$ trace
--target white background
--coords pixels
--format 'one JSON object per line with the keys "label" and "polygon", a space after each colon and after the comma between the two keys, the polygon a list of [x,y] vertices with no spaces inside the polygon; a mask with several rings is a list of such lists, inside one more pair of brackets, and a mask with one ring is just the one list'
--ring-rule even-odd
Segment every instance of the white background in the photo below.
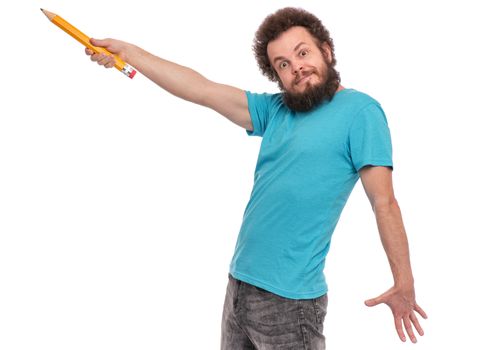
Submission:
{"label": "white background", "polygon": [[[421,322],[427,334],[415,346],[419,349],[489,349],[488,327],[489,301],[489,214],[488,153],[490,149],[488,91],[490,52],[488,14],[482,2],[420,1],[270,1],[252,2],[180,1],[171,3],[150,1],[12,1],[2,7],[0,142],[0,350],[28,349],[218,349],[222,306],[226,289],[228,267],[253,181],[253,174],[261,139],[247,136],[244,130],[212,111],[171,96],[139,73],[132,81],[114,69],[105,69],[88,60],[82,46],[48,21],[38,8],[58,13],[87,34],[97,38],[112,37],[131,42],[159,56],[193,68],[210,79],[258,92],[278,90],[258,72],[251,50],[254,32],[265,16],[286,5],[300,6],[316,14],[332,33],[343,85],[366,92],[381,102],[385,110],[393,138],[394,184],[410,243],[418,302],[428,313],[429,319]],[[385,305],[367,309],[363,300],[379,295],[392,285],[391,274],[377,232],[375,218],[359,181],[343,212],[335,233],[326,268],[330,301],[325,328],[328,349],[405,349],[414,345],[399,342],[390,311]]]}

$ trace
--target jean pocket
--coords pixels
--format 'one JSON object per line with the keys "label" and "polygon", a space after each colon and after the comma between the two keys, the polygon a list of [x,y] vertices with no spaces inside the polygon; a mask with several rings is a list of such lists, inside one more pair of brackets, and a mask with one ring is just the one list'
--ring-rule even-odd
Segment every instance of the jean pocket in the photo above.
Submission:
{"label": "jean pocket", "polygon": [[327,294],[324,294],[324,295],[317,298],[313,299],[313,304],[316,316],[317,322],[318,323],[322,325],[324,321],[327,313],[328,299],[328,298]]}

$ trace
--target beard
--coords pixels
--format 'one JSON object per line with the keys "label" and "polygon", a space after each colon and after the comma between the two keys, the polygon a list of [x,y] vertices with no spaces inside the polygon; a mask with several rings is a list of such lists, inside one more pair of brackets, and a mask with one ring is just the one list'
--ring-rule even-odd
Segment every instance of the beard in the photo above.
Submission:
{"label": "beard", "polygon": [[333,67],[329,65],[325,57],[324,56],[325,68],[321,72],[314,68],[310,73],[313,74],[317,74],[320,79],[318,84],[313,85],[308,82],[304,91],[300,93],[291,92],[284,88],[281,81],[279,79],[279,86],[283,93],[283,101],[286,106],[292,110],[298,112],[307,112],[318,106],[326,100],[330,101],[336,92],[340,84],[340,77],[338,72]]}

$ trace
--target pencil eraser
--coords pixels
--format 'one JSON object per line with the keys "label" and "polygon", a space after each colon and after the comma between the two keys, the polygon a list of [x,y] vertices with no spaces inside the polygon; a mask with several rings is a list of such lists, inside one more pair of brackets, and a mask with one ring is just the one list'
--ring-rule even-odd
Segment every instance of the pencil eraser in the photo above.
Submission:
{"label": "pencil eraser", "polygon": [[130,78],[132,79],[134,77],[137,72],[134,68],[129,75]]}

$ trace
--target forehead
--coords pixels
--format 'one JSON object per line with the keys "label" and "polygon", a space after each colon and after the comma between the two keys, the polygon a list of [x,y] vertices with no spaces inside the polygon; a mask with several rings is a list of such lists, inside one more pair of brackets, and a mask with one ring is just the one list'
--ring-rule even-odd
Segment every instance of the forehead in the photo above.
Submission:
{"label": "forehead", "polygon": [[299,26],[295,26],[282,33],[279,37],[272,41],[270,41],[267,47],[267,51],[268,55],[271,60],[278,56],[284,56],[293,52],[295,47],[302,41],[308,45],[316,45],[313,37],[306,28]]}

